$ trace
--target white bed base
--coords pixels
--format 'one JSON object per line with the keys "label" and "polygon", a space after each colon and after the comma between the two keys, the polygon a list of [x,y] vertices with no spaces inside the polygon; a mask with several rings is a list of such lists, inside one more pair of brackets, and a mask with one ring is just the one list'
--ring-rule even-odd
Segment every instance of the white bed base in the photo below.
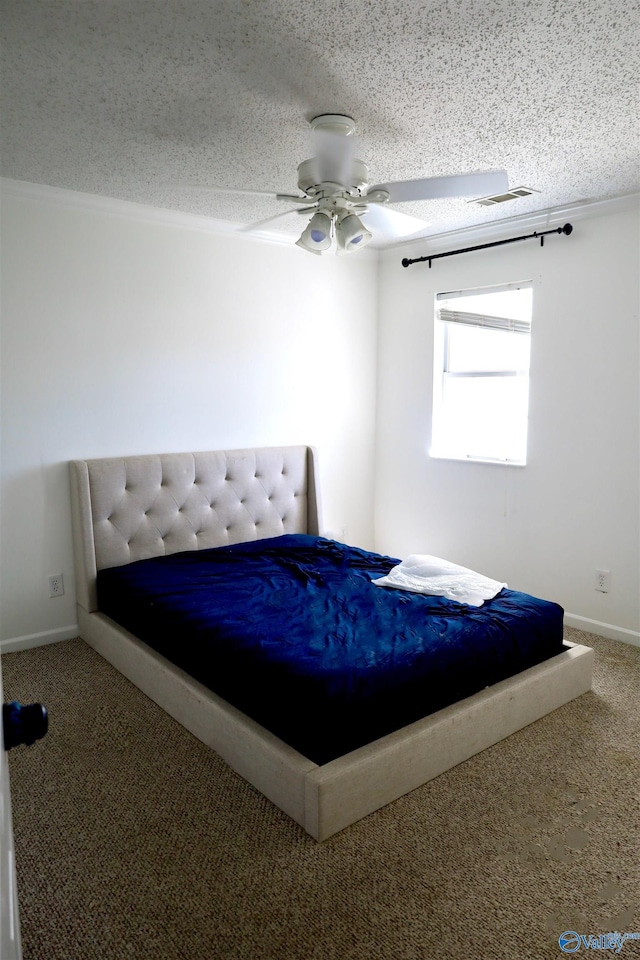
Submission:
{"label": "white bed base", "polygon": [[[262,537],[284,532],[318,532],[317,469],[313,448],[300,447],[72,462],[71,469],[80,635],[101,655],[315,838],[321,841],[591,689],[593,650],[569,643],[561,654],[329,763],[318,766],[186,674],[98,610],[95,597],[95,569],[172,550],[166,547],[172,523],[190,512],[188,537],[202,547],[256,537],[255,521],[263,525]],[[206,494],[234,483],[236,503],[251,509],[250,532],[245,516],[236,524],[227,522],[236,509],[228,498],[223,536],[218,506],[214,534],[194,525],[192,486],[205,489],[202,464],[220,474]],[[257,512],[255,470],[271,504],[275,499],[299,509],[294,519],[272,521]],[[259,465],[289,464],[292,457],[295,465],[283,467],[279,475],[295,476],[298,490],[276,493]],[[168,486],[176,508],[152,504],[154,496],[166,500]],[[196,514],[206,518],[214,509],[211,502],[204,511],[198,493]],[[199,483],[195,482],[199,457],[201,469]],[[220,468],[230,464],[231,476]],[[191,544],[177,549],[195,549]]]}

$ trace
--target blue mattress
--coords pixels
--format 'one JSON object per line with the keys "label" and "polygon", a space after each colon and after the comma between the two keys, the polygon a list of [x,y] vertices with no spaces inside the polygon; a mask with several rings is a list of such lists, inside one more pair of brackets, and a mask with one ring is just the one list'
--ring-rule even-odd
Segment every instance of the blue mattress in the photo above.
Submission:
{"label": "blue mattress", "polygon": [[324,763],[561,652],[564,610],[556,604],[506,589],[479,607],[372,585],[372,580],[389,572],[398,560],[308,534],[286,536],[144,560],[98,572],[99,609],[181,668],[316,763]]}

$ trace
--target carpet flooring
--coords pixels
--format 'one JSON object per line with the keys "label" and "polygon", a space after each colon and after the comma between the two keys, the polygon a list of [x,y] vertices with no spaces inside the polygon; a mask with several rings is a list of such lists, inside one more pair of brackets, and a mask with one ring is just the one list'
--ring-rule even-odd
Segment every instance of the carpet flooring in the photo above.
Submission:
{"label": "carpet flooring", "polygon": [[[640,932],[640,648],[566,629],[567,638],[596,648],[593,690],[319,845],[79,639],[2,656],[5,700],[46,703],[50,730],[45,740],[9,753],[24,960],[367,960],[549,960],[567,955],[558,944],[564,930],[586,936]],[[640,939],[626,939],[619,956],[640,958]],[[616,952],[586,946],[583,940],[577,955],[613,956]]]}

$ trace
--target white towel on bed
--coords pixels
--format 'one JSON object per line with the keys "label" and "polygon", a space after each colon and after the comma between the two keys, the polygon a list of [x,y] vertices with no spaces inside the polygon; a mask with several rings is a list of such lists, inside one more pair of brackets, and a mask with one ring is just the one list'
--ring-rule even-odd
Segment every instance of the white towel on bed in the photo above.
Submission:
{"label": "white towel on bed", "polygon": [[410,555],[407,559],[396,566],[384,577],[372,581],[375,585],[405,590],[413,592],[444,597],[451,600],[475,606],[481,606],[484,601],[495,596],[507,585],[484,576],[469,569],[430,555]]}

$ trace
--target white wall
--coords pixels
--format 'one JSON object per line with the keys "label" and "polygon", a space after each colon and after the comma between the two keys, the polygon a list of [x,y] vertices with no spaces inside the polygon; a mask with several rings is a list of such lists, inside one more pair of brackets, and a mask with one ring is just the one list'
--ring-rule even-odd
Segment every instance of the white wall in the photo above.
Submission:
{"label": "white wall", "polygon": [[[75,612],[67,460],[135,453],[306,443],[319,447],[326,529],[365,546],[373,546],[373,473],[376,360],[376,258],[313,257],[297,248],[211,233],[197,218],[151,218],[149,211],[129,205],[92,201],[41,188],[32,191],[5,184],[2,211],[2,624],[1,639],[73,635]],[[47,575],[63,572],[67,592],[63,598],[48,599]]]}
{"label": "white wall", "polygon": [[[2,493],[1,638],[70,636],[75,623],[67,461],[75,457],[287,443],[314,443],[320,449],[326,529],[341,538],[397,556],[415,552],[434,552],[508,581],[512,587],[556,600],[587,627],[640,639],[638,375],[638,210],[577,221],[572,237],[550,237],[542,250],[534,241],[403,268],[400,256],[423,254],[424,247],[359,258],[311,257],[298,249],[212,234],[194,218],[153,218],[143,209],[15,186],[5,190],[2,209]],[[525,278],[535,282],[529,460],[525,469],[429,460],[434,293]],[[65,576],[66,596],[49,600],[46,575],[61,572]],[[612,570],[612,591],[606,596],[593,590],[595,568]],[[379,311],[378,389],[376,402],[376,315]],[[375,538],[373,473],[376,441]]]}
{"label": "white wall", "polygon": [[[548,237],[543,248],[531,241],[443,259],[402,268],[401,257],[424,255],[424,246],[384,254],[381,270],[377,447],[376,548],[399,558],[413,552],[432,553],[479,570],[524,591],[559,602],[588,629],[605,623],[615,629],[609,634],[640,642],[639,397],[639,221],[637,205],[630,209],[577,221],[571,237]],[[528,279],[534,280],[528,464],[523,468],[429,459],[433,350],[433,305],[435,293]],[[608,595],[594,590],[595,568],[610,569],[612,588]]]}

